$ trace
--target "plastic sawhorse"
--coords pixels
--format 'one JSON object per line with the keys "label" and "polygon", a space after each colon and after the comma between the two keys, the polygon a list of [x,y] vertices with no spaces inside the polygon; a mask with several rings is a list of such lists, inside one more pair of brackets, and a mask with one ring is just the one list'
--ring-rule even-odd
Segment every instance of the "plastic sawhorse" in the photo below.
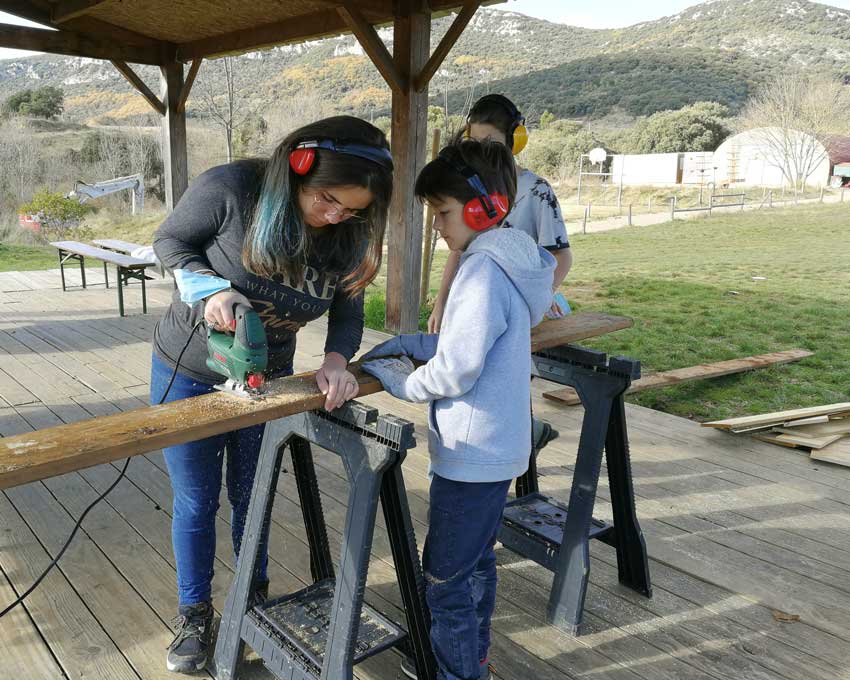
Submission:
{"label": "plastic sawhorse", "polygon": [[[419,678],[433,680],[437,670],[429,643],[430,620],[424,598],[424,584],[401,469],[407,449],[414,445],[413,424],[353,402],[330,413],[315,411],[284,417],[266,425],[236,572],[225,606],[215,651],[213,672],[217,680],[234,680],[245,643],[257,653],[275,676],[287,680],[351,680],[356,663],[395,645],[414,660]],[[269,524],[284,448],[289,447],[308,540],[313,584],[298,592],[251,605],[250,598],[262,530]],[[363,602],[379,497],[383,510],[406,617],[407,631]],[[335,576],[310,443],[317,445],[341,457],[350,487],[338,566],[339,574]]]}
{"label": "plastic sawhorse", "polygon": [[[539,492],[534,454],[528,472],[517,480],[517,499],[507,504],[499,537],[503,545],[553,571],[554,577],[547,610],[548,622],[574,635],[580,635],[590,566],[589,539],[595,538],[616,548],[619,582],[651,598],[651,586],[645,541],[636,516],[623,397],[632,380],[640,377],[640,362],[620,357],[608,358],[603,353],[568,345],[532,354],[535,376],[573,387],[579,395],[585,410],[568,506]],[[610,524],[592,518],[604,449],[606,457],[614,522]]]}

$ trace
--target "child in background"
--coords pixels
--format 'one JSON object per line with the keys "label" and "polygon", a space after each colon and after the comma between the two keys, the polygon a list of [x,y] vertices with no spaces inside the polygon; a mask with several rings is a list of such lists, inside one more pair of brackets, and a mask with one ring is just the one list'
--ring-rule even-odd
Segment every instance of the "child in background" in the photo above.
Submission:
{"label": "child in background", "polygon": [[[429,444],[431,475],[429,525],[423,556],[427,600],[432,617],[431,638],[440,680],[477,680],[489,678],[490,621],[495,605],[497,575],[494,547],[511,480],[528,469],[531,436],[529,416],[531,359],[530,330],[551,306],[555,258],[519,229],[500,229],[515,199],[515,161],[504,144],[468,140],[447,148],[418,175],[415,194],[433,207],[435,227],[458,258],[457,274],[447,298],[441,333],[396,336],[364,355],[362,369],[378,378],[391,395],[413,402],[429,402]],[[408,357],[428,362],[416,370]],[[416,676],[409,663],[401,667],[411,678]]]}
{"label": "child in background", "polygon": [[[515,203],[503,226],[516,228],[526,232],[541,246],[550,251],[555,257],[557,263],[552,286],[553,294],[552,305],[546,317],[557,318],[570,313],[569,305],[558,290],[570,270],[573,260],[565,225],[559,204],[554,192],[546,180],[527,169],[519,168],[517,176],[517,189]],[[479,99],[471,108],[463,136],[481,141],[487,139],[504,144],[515,155],[521,152],[527,142],[528,134],[524,124],[524,118],[512,101],[502,95],[490,94]],[[440,331],[446,300],[458,267],[459,253],[451,252],[448,257],[441,282],[441,286],[428,321],[428,331],[433,334]]]}

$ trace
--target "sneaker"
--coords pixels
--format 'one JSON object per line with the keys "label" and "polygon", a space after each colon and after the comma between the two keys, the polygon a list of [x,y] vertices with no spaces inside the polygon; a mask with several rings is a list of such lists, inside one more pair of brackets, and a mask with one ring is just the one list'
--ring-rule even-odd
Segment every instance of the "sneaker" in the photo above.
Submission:
{"label": "sneaker", "polygon": [[[401,662],[401,671],[404,676],[413,680],[418,680],[414,661],[409,657],[404,657]],[[480,680],[496,680],[491,672],[492,666],[486,661],[481,664],[480,676]]]}
{"label": "sneaker", "polygon": [[208,660],[208,651],[211,644],[213,617],[213,610],[210,602],[204,602],[196,604],[180,606],[178,616],[171,622],[177,629],[175,637],[168,647],[167,662],[167,669],[173,672],[188,673],[203,670]]}
{"label": "sneaker", "polygon": [[547,422],[535,419],[532,419],[532,436],[533,448],[535,452],[539,452],[543,448],[550,442],[559,437],[559,433]]}

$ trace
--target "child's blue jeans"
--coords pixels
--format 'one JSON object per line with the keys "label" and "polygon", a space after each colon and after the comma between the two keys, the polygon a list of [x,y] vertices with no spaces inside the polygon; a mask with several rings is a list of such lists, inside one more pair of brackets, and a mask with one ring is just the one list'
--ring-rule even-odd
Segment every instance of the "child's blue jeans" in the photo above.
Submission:
{"label": "child's blue jeans", "polygon": [[423,565],[426,581],[426,597],[432,620],[430,638],[439,669],[438,680],[476,680],[487,675],[485,662],[490,644],[490,623],[495,604],[497,576],[494,548],[511,481],[476,483],[451,481],[434,474],[430,489],[429,529],[423,553]]}
{"label": "child's blue jeans", "polygon": [[[227,452],[227,495],[232,508],[231,525],[234,554],[238,556],[264,429],[264,424],[251,427],[163,449],[173,492],[172,541],[176,564],[179,605],[186,605],[210,601],[216,546],[215,518],[219,505],[225,447]],[[169,402],[213,392],[213,385],[196,381],[178,371],[165,401]],[[151,404],[159,404],[173,370],[154,354],[152,361],[151,388]],[[266,581],[268,528],[264,528],[254,581]]]}

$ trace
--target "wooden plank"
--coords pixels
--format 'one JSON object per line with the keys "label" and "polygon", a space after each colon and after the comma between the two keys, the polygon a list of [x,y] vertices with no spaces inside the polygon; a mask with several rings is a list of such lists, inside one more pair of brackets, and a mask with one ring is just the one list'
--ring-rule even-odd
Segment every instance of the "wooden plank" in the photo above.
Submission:
{"label": "wooden plank", "polygon": [[431,79],[459,38],[481,4],[480,0],[465,0],[462,8],[424,66],[414,79],[414,89],[419,92],[426,90]]}
{"label": "wooden plank", "polygon": [[[315,372],[307,372],[269,382],[261,400],[250,400],[219,392],[80,423],[53,428],[30,435],[0,440],[0,488],[5,488],[168,446],[196,440],[300,412],[322,408],[324,399],[315,382]],[[592,327],[597,335],[630,320],[596,314],[587,324],[580,314],[571,316],[543,324],[532,331],[532,349],[541,349],[574,341],[571,330],[584,338]],[[380,382],[361,372],[355,362],[351,367],[360,385],[360,395],[365,396],[383,390]]]}
{"label": "wooden plank", "polygon": [[[649,389],[666,387],[684,382],[724,376],[794,362],[813,355],[813,353],[801,348],[784,351],[713,363],[699,365],[655,373],[641,378],[633,382],[625,394],[629,394]],[[543,393],[544,398],[570,405],[575,405],[582,402],[573,388],[568,388]]]}
{"label": "wooden plank", "polygon": [[772,431],[776,432],[790,434],[801,433],[808,436],[819,437],[835,434],[842,435],[850,434],[850,418],[830,420],[827,422],[810,425],[789,427],[787,424],[781,427],[774,427]]}
{"label": "wooden plank", "polygon": [[144,246],[140,244],[130,242],[119,239],[93,239],[92,243],[102,248],[119,252],[124,253],[129,255],[132,251]]}
{"label": "wooden plank", "polygon": [[845,437],[839,441],[824,448],[819,450],[813,450],[809,456],[813,460],[827,462],[848,467],[850,467],[850,438]]}
{"label": "wooden plank", "polygon": [[[65,576],[62,568],[53,570],[25,602],[25,610],[17,609],[18,615],[26,610],[39,627],[36,639],[43,637],[65,674],[36,674],[31,670],[20,675],[12,675],[7,672],[5,657],[0,657],[0,665],[4,678],[91,678],[95,680],[138,680],[138,676],[110,638],[102,629],[95,616]],[[0,563],[18,593],[25,591],[48,565],[51,558],[31,528],[27,526],[6,495],[0,493],[0,524],[3,528],[3,548],[0,552]],[[0,628],[6,641],[13,638],[4,631],[9,619],[0,619]],[[49,514],[50,508],[37,508],[33,514]],[[92,653],[96,650],[98,663],[92,663]],[[3,606],[9,603],[4,597]],[[79,544],[85,539],[77,538]],[[74,552],[73,544],[69,551]]]}
{"label": "wooden plank", "polygon": [[162,50],[117,43],[102,35],[90,35],[67,30],[55,31],[0,23],[0,47],[38,51],[57,54],[100,59],[125,61],[153,65],[163,64],[164,58]]}
{"label": "wooden plank", "polygon": [[161,115],[165,115],[165,107],[161,100],[157,98],[147,85],[144,82],[133,70],[128,64],[122,61],[115,60],[111,60],[111,63],[157,113]]}
{"label": "wooden plank", "polygon": [[850,403],[845,402],[827,405],[783,411],[702,423],[702,427],[710,427],[722,429],[735,429],[751,427],[767,426],[776,423],[783,423],[790,420],[820,415],[836,415],[850,413]]}
{"label": "wooden plank", "polygon": [[[25,606],[18,606],[0,620],[0,674],[6,678],[58,678],[63,677],[62,671],[52,655],[48,646],[42,639]],[[6,576],[0,571],[0,608],[17,598],[18,594],[13,589]]]}
{"label": "wooden plank", "polygon": [[829,435],[821,437],[810,437],[799,434],[783,434],[776,434],[775,440],[779,442],[787,442],[796,445],[816,449],[821,449],[841,439],[843,435]]}

